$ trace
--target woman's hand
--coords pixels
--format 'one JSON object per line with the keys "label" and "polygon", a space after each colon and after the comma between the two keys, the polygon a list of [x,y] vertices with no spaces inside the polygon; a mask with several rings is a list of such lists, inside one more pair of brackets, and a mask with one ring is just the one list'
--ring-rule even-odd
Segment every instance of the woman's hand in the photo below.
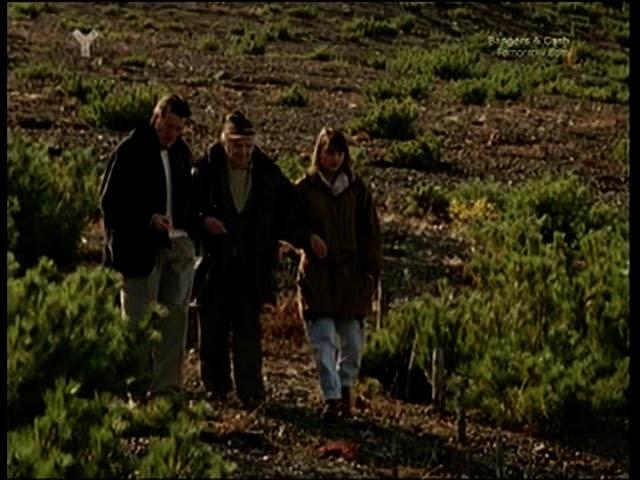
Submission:
{"label": "woman's hand", "polygon": [[227,234],[228,233],[225,228],[223,223],[214,217],[206,217],[204,220],[204,227],[210,234],[214,236]]}
{"label": "woman's hand", "polygon": [[310,238],[311,249],[316,256],[321,259],[325,258],[327,254],[327,248],[326,244],[322,238],[315,234],[312,234]]}

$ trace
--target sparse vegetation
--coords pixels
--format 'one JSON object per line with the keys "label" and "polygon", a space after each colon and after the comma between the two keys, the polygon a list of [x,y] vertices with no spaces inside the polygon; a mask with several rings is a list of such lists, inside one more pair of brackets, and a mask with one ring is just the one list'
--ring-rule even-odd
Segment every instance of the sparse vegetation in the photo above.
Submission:
{"label": "sparse vegetation", "polygon": [[309,102],[309,97],[307,92],[298,84],[295,84],[283,92],[280,96],[279,100],[282,105],[293,107],[301,107],[306,106]]}
{"label": "sparse vegetation", "polygon": [[312,20],[316,18],[318,14],[317,7],[313,6],[304,5],[302,6],[296,6],[287,10],[287,12],[290,16],[301,19]]}
{"label": "sparse vegetation", "polygon": [[135,54],[133,55],[129,55],[119,60],[120,67],[121,66],[139,68],[144,68],[148,63],[148,59],[146,55],[140,54]]}
{"label": "sparse vegetation", "polygon": [[432,82],[432,78],[426,75],[422,75],[396,80],[391,77],[382,77],[369,83],[365,87],[364,92],[367,98],[374,101],[394,98],[401,99],[408,97],[418,100],[424,99],[428,96],[429,88]]}
{"label": "sparse vegetation", "polygon": [[83,105],[93,100],[100,100],[105,98],[109,92],[114,88],[115,84],[113,81],[102,79],[104,78],[92,78],[82,75],[74,75],[67,78],[66,82],[62,85],[62,90],[67,94],[78,99]]}
{"label": "sparse vegetation", "polygon": [[446,281],[441,283],[437,295],[427,294],[392,313],[387,328],[373,334],[365,362],[379,367],[402,355],[406,367],[409,353],[422,370],[430,369],[432,349],[443,348],[448,375],[468,379],[466,402],[485,416],[508,425],[534,422],[541,430],[552,431],[574,427],[588,418],[627,408],[629,358],[628,313],[628,226],[625,218],[600,202],[575,178],[558,179],[543,178],[511,191],[501,190],[502,206],[493,203],[475,187],[476,197],[463,202],[456,200],[456,191],[445,194],[429,187],[418,191],[423,211],[447,204],[446,197],[452,197],[448,209],[474,241],[475,253],[465,268],[473,282],[472,286],[455,291]]}
{"label": "sparse vegetation", "polygon": [[279,23],[268,26],[265,30],[265,38],[270,41],[276,40],[285,41],[289,41],[293,40],[294,36],[292,32],[292,27],[288,21],[280,21]]}
{"label": "sparse vegetation", "polygon": [[331,61],[337,58],[337,54],[334,48],[326,46],[319,46],[307,55],[311,59],[325,62],[327,61]]}
{"label": "sparse vegetation", "polygon": [[36,2],[23,2],[25,3],[10,2],[8,11],[10,19],[23,20],[23,19],[34,20],[44,13],[53,13],[56,11],[54,7],[48,3]]}
{"label": "sparse vegetation", "polygon": [[436,185],[426,184],[420,184],[413,189],[408,200],[405,210],[405,214],[411,216],[421,216],[432,215],[445,220],[449,218],[448,210],[450,202],[450,198],[442,187]]}
{"label": "sparse vegetation", "polygon": [[397,35],[400,29],[395,25],[393,21],[387,20],[377,20],[372,17],[367,18],[355,18],[344,23],[341,28],[341,34],[343,39],[348,40],[357,40],[362,37],[369,37],[373,38],[382,37],[393,37]]}
{"label": "sparse vegetation", "polygon": [[223,50],[222,49],[220,39],[215,35],[208,34],[202,36],[197,39],[196,47],[199,50],[211,53],[217,53]]}
{"label": "sparse vegetation", "polygon": [[277,164],[285,175],[293,182],[295,182],[304,176],[306,170],[309,166],[309,159],[306,157],[302,157],[294,155],[285,155],[277,159]]}
{"label": "sparse vegetation", "polygon": [[403,142],[397,142],[392,145],[390,152],[390,161],[394,164],[399,166],[426,170],[440,165],[442,159],[441,142],[434,135],[426,134],[416,140]]}
{"label": "sparse vegetation", "polygon": [[127,131],[148,121],[151,116],[153,108],[159,97],[159,93],[156,89],[144,86],[138,86],[128,89],[117,89],[110,92],[103,98],[97,97],[90,98],[89,102],[80,109],[80,119],[94,126],[122,132]]}
{"label": "sparse vegetation", "polygon": [[63,80],[64,74],[60,64],[56,64],[46,61],[42,61],[40,62],[32,63],[18,67],[15,71],[16,78],[30,80],[48,80],[57,83]]}
{"label": "sparse vegetation", "polygon": [[418,116],[417,110],[413,102],[407,100],[400,102],[394,98],[383,102],[369,105],[368,111],[361,117],[354,120],[350,126],[352,132],[363,130],[374,138],[383,138],[399,140],[407,140],[415,138],[417,131],[415,123]]}
{"label": "sparse vegetation", "polygon": [[267,42],[264,33],[252,31],[245,31],[243,27],[241,35],[233,38],[233,49],[237,54],[250,55],[263,55],[266,51],[266,44]]}
{"label": "sparse vegetation", "polygon": [[67,268],[76,261],[82,232],[89,219],[97,210],[97,199],[98,177],[95,164],[91,162],[92,154],[89,150],[76,148],[65,151],[60,161],[51,162],[45,145],[31,142],[21,137],[10,137],[8,145],[7,165],[8,181],[8,199],[13,199],[10,203],[9,214],[14,231],[15,248],[14,252],[18,262],[25,267],[33,266],[42,255],[53,259],[59,266]]}
{"label": "sparse vegetation", "polygon": [[483,82],[475,82],[470,84],[466,84],[463,88],[461,94],[461,99],[463,104],[467,105],[471,104],[476,105],[483,105],[487,99],[488,93],[487,88]]}

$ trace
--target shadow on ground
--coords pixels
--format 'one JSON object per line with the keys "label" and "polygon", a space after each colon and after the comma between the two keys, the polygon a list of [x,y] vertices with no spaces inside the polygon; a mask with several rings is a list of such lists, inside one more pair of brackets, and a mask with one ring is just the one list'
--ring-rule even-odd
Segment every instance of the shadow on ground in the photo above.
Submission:
{"label": "shadow on ground", "polygon": [[436,435],[413,432],[398,426],[381,426],[370,419],[362,418],[334,424],[327,424],[314,412],[288,404],[274,403],[266,407],[264,415],[289,423],[313,436],[334,441],[338,440],[355,442],[358,446],[357,461],[361,464],[384,471],[395,472],[399,469],[410,470],[435,471],[443,466],[447,470],[453,470],[460,474],[475,475],[494,475],[491,466],[473,459],[471,454],[447,444],[444,439]]}

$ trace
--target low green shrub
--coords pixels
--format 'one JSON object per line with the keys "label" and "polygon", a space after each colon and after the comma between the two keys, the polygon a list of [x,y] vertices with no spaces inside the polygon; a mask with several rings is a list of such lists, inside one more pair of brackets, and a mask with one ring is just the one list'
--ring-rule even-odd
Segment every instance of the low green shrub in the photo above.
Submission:
{"label": "low green shrub", "polygon": [[408,140],[416,137],[417,131],[415,123],[418,117],[418,113],[415,106],[412,102],[407,100],[400,102],[395,99],[391,99],[383,102],[370,105],[368,110],[363,117],[357,118],[350,124],[349,128],[352,132],[361,130],[365,131],[374,138],[383,138],[401,140]]}
{"label": "low green shrub", "polygon": [[335,50],[331,47],[323,46],[318,47],[308,54],[308,58],[315,60],[321,61],[325,62],[334,60],[337,58],[337,54]]}
{"label": "low green shrub", "polygon": [[15,73],[16,78],[25,80],[40,81],[48,80],[56,84],[64,80],[65,74],[62,69],[61,65],[46,61],[42,61],[28,64],[16,68]]}
{"label": "low green shrub", "polygon": [[76,98],[83,104],[89,103],[91,101],[98,101],[103,100],[114,87],[116,85],[113,81],[100,78],[88,78],[83,75],[73,75],[61,86],[64,93]]}
{"label": "low green shrub", "polygon": [[121,132],[128,131],[149,121],[154,107],[161,93],[156,88],[138,85],[131,88],[119,88],[109,92],[104,98],[96,97],[90,98],[88,103],[81,108],[79,114],[82,120],[93,126]]}
{"label": "low green shrub", "polygon": [[68,376],[81,383],[81,392],[91,396],[94,390],[122,393],[143,383],[141,372],[150,353],[139,345],[149,344],[158,336],[152,329],[150,317],[133,323],[123,320],[114,300],[120,285],[116,272],[106,269],[83,267],[63,278],[49,259],[41,259],[37,267],[26,271],[24,277],[10,278],[8,284],[8,411],[11,425],[19,425],[35,414],[40,413],[42,396],[47,389],[53,388],[57,377]]}
{"label": "low green shrub", "polygon": [[427,134],[414,141],[398,142],[394,143],[390,150],[390,160],[393,164],[404,167],[423,169],[427,170],[440,164],[442,159],[441,147],[441,143],[439,139],[432,135]]}
{"label": "low green shrub", "polygon": [[424,183],[416,186],[411,193],[405,211],[405,215],[424,217],[422,216],[432,215],[444,219],[449,219],[448,209],[450,204],[450,198],[446,191],[441,187],[434,185]]}
{"label": "low green shrub", "polygon": [[236,54],[257,56],[265,54],[267,40],[266,36],[263,32],[245,31],[244,29],[240,36],[233,37],[232,49]]}
{"label": "low green shrub", "polygon": [[[471,258],[463,267],[471,284],[455,287],[445,280],[440,282],[437,294],[427,294],[390,313],[385,327],[371,335],[363,361],[363,371],[370,375],[376,372],[385,383],[406,370],[412,353],[415,367],[429,375],[433,348],[440,348],[444,351],[446,375],[451,381],[461,377],[469,383],[463,399],[473,411],[502,426],[528,424],[549,432],[567,431],[598,415],[624,414],[628,409],[629,365],[629,255],[628,220],[625,215],[602,202],[595,193],[574,177],[558,179],[544,178],[514,188],[470,184],[446,193],[451,200],[449,210],[460,232],[473,246]],[[449,407],[453,407],[453,391],[448,391]]]}
{"label": "low green shrub", "polygon": [[98,198],[99,176],[92,151],[88,149],[74,148],[64,151],[59,158],[50,158],[46,146],[17,136],[10,136],[8,144],[7,168],[8,178],[8,196],[13,206],[8,212],[15,242],[13,251],[19,263],[26,268],[36,264],[40,256],[48,256],[61,267],[66,268],[76,262],[82,233],[89,219],[98,212]]}
{"label": "low green shrub", "polygon": [[295,84],[290,87],[282,92],[279,98],[279,102],[283,105],[293,107],[303,107],[309,104],[309,96],[305,89],[301,85]]}
{"label": "low green shrub", "polygon": [[304,176],[309,162],[308,158],[304,158],[293,155],[285,155],[277,159],[277,163],[283,173],[293,182],[295,182]]}

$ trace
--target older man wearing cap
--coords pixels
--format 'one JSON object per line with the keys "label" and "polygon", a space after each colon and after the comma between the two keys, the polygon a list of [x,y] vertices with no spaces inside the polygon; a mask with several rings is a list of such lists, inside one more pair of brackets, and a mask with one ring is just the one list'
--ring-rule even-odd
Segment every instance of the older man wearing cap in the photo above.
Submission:
{"label": "older man wearing cap", "polygon": [[285,240],[297,246],[305,244],[318,251],[326,247],[321,239],[306,229],[300,214],[300,203],[293,185],[282,173],[277,165],[256,146],[255,131],[252,124],[242,112],[237,111],[225,117],[220,139],[197,164],[195,175],[199,201],[197,210],[201,237],[207,258],[208,272],[200,297],[200,356],[201,376],[206,389],[214,398],[223,399],[232,391],[229,345],[230,335],[235,387],[239,398],[247,406],[255,406],[265,399],[262,365],[260,314],[262,305],[275,302],[275,287],[274,268],[277,262],[278,240]]}

